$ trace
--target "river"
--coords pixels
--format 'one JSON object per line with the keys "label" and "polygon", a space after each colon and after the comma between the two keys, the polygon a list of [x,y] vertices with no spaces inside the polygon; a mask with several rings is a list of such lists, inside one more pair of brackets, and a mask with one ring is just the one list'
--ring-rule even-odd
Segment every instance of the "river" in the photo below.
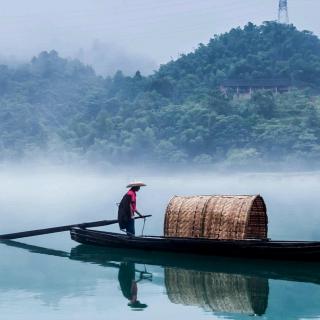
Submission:
{"label": "river", "polygon": [[[69,235],[65,233],[24,239],[0,244],[0,310],[3,319],[125,319],[251,319],[253,315],[265,319],[320,319],[320,269],[318,264],[255,261],[242,259],[208,258],[193,256],[145,253],[122,250],[101,249],[80,245],[70,240]],[[104,219],[113,219],[116,215],[117,205],[128,181],[139,178],[149,185],[138,193],[138,207],[142,213],[154,215],[147,222],[144,233],[156,235],[163,233],[163,218],[166,206],[173,195],[214,194],[261,194],[266,201],[269,219],[269,237],[275,239],[320,240],[320,216],[318,210],[320,203],[320,173],[260,173],[218,174],[205,172],[199,173],[147,173],[124,170],[105,172],[50,168],[37,169],[31,168],[4,168],[0,170],[0,201],[1,205],[0,226],[1,233]],[[141,232],[142,225],[139,221],[136,226],[137,232]],[[117,230],[117,226],[100,229]]]}

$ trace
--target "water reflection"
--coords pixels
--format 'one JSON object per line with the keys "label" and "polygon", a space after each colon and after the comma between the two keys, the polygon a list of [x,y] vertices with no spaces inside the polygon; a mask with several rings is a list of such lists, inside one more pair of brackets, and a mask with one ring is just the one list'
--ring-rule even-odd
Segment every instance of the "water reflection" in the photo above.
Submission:
{"label": "water reflection", "polygon": [[268,279],[232,274],[209,272],[194,271],[171,268],[165,268],[165,283],[168,296],[171,302],[191,306],[197,306],[202,308],[206,311],[229,313],[242,313],[252,315],[263,315],[267,309],[269,289]]}
{"label": "water reflection", "polygon": [[255,260],[223,257],[210,257],[188,254],[179,254],[148,251],[146,254],[144,251],[94,247],[86,245],[78,245],[71,250],[70,255],[70,259],[83,261],[98,264],[106,267],[109,261],[131,261],[139,264],[143,264],[183,269],[192,271],[222,273],[228,275],[236,274],[251,277],[269,279],[311,283],[320,284],[320,264],[315,263],[288,261]]}
{"label": "water reflection", "polygon": [[[140,271],[135,269],[135,263],[131,262],[121,262],[119,269],[118,278],[120,286],[122,293],[129,301],[128,305],[129,307],[141,310],[147,307],[147,304],[141,303],[138,299],[138,282],[139,282],[145,279],[151,279],[152,275],[146,271]],[[139,275],[138,281],[136,278],[136,271]]]}
{"label": "water reflection", "polygon": [[[180,255],[149,252],[147,254],[141,251],[101,248],[83,245],[79,245],[68,252],[40,247],[7,240],[6,245],[34,253],[39,257],[44,256],[60,257],[66,261],[65,265],[70,271],[66,270],[64,275],[55,274],[54,267],[50,271],[50,278],[39,286],[35,286],[36,280],[30,283],[21,279],[19,286],[29,286],[22,289],[40,292],[43,297],[49,294],[48,288],[52,286],[52,279],[61,279],[61,285],[56,281],[55,293],[61,297],[71,295],[65,278],[71,279],[70,272],[75,273],[71,284],[73,296],[83,295],[94,287],[107,276],[114,288],[119,288],[124,300],[116,302],[133,310],[150,310],[155,300],[151,300],[143,289],[149,286],[162,286],[168,298],[166,308],[169,304],[179,306],[192,306],[215,315],[229,316],[233,319],[242,319],[242,315],[269,315],[275,312],[283,312],[282,308],[289,314],[292,319],[298,319],[302,316],[307,317],[318,316],[320,312],[317,301],[320,296],[320,271],[319,264],[307,263],[261,261],[221,258],[212,258],[187,255]],[[309,297],[304,299],[300,295],[300,290],[306,290],[304,283],[313,283],[311,291],[308,291]],[[81,270],[88,270],[89,263],[100,267],[94,273],[88,271],[87,277],[82,277]],[[6,287],[1,285],[0,289],[9,292],[18,284],[8,282]],[[280,296],[288,286],[294,288],[286,294],[286,300],[281,303]],[[6,270],[6,274],[0,270],[1,276],[10,278],[10,271]],[[25,267],[26,277],[30,277],[31,268]],[[294,302],[300,302],[299,309],[294,306]],[[12,278],[17,278],[15,273]],[[287,301],[291,301],[289,306]]]}

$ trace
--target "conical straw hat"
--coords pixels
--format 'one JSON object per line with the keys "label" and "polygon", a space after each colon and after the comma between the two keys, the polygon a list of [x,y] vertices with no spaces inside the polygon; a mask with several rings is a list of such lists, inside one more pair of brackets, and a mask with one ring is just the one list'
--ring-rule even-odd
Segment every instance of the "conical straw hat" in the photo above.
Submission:
{"label": "conical straw hat", "polygon": [[142,187],[147,185],[140,181],[135,181],[133,182],[132,182],[127,185],[127,188],[136,187]]}

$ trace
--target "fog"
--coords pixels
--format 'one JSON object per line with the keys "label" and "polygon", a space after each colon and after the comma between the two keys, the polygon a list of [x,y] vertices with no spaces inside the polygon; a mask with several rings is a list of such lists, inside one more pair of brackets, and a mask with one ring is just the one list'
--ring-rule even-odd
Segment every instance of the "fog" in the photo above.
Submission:
{"label": "fog", "polygon": [[[116,70],[121,69],[126,73],[132,73],[138,69],[145,73],[150,73],[159,65],[177,57],[182,53],[190,52],[201,42],[206,43],[215,34],[225,32],[234,27],[244,25],[249,21],[259,24],[264,21],[277,19],[278,0],[198,0],[166,0],[162,1],[150,0],[123,0],[119,1],[111,0],[91,0],[49,1],[31,0],[26,2],[17,0],[7,1],[1,0],[0,62],[7,61],[12,62],[29,60],[33,56],[44,50],[56,49],[62,57],[77,57],[94,66],[98,73],[105,74],[112,73]],[[320,23],[318,16],[320,5],[319,0],[288,0],[290,22],[294,23],[299,29],[308,29],[320,35]],[[101,43],[97,48],[96,43]]]}
{"label": "fog", "polygon": [[[144,173],[133,168],[114,171],[90,171],[86,169],[59,168],[55,167],[31,168],[21,168],[13,167],[0,170],[0,202],[1,206],[0,223],[0,233],[20,231],[35,228],[115,218],[117,214],[117,205],[126,191],[125,187],[128,182],[135,179],[143,180],[148,186],[140,191],[138,195],[138,207],[142,213],[154,215],[147,222],[145,232],[149,234],[162,234],[164,213],[170,198],[175,195],[232,194],[262,194],[267,204],[269,219],[269,237],[276,239],[293,239],[297,240],[320,239],[320,232],[318,227],[320,223],[319,207],[320,173],[243,173],[217,174],[213,172],[187,173]],[[137,234],[141,232],[142,222],[137,222]],[[107,227],[111,230],[118,230],[117,226]]]}
{"label": "fog", "polygon": [[122,47],[114,43],[107,43],[95,40],[92,45],[92,46],[86,49],[79,49],[77,53],[73,56],[81,61],[85,64],[93,66],[93,67],[97,74],[105,76],[109,75],[113,75],[119,70],[128,75],[133,75],[138,70],[144,75],[149,74],[156,70],[158,66],[155,61],[150,58],[140,55],[128,52]]}

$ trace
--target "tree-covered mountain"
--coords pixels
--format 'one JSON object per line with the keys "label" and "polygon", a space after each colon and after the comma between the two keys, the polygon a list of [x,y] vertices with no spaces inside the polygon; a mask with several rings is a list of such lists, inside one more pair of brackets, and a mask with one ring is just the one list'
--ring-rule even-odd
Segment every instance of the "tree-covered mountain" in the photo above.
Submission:
{"label": "tree-covered mountain", "polygon": [[[105,78],[96,76],[92,68],[75,60],[61,59],[55,51],[41,53],[28,64],[13,68],[0,65],[0,155],[2,160],[14,160],[44,156],[63,160],[74,158],[86,161],[113,162],[134,162],[171,164],[176,163],[190,163],[205,164],[218,162],[248,164],[263,162],[296,161],[318,161],[320,154],[320,100],[318,95],[320,86],[320,40],[310,32],[298,31],[294,26],[268,22],[260,26],[251,24],[214,37],[207,45],[200,44],[195,51],[160,67],[152,76],[144,77],[138,72],[132,77],[125,76],[119,71],[112,77]],[[240,80],[281,79],[303,84],[303,88],[292,88],[288,93],[276,94],[267,90],[257,90],[253,94],[238,97],[223,93],[219,87],[227,79]]]}
{"label": "tree-covered mountain", "polygon": [[[215,36],[207,45],[200,44],[198,49],[194,52],[183,56],[179,59],[162,66],[158,73],[158,77],[166,77],[179,82],[187,77],[191,88],[200,84],[204,88],[211,88],[220,84],[222,80],[230,78],[251,80],[258,79],[268,79],[287,78],[299,82],[303,82],[311,86],[320,86],[320,43],[318,38],[310,32],[306,31],[300,32],[292,25],[285,25],[272,22],[267,22],[259,27],[250,23],[243,28],[233,29],[227,33]],[[180,92],[184,92],[183,86]]]}

